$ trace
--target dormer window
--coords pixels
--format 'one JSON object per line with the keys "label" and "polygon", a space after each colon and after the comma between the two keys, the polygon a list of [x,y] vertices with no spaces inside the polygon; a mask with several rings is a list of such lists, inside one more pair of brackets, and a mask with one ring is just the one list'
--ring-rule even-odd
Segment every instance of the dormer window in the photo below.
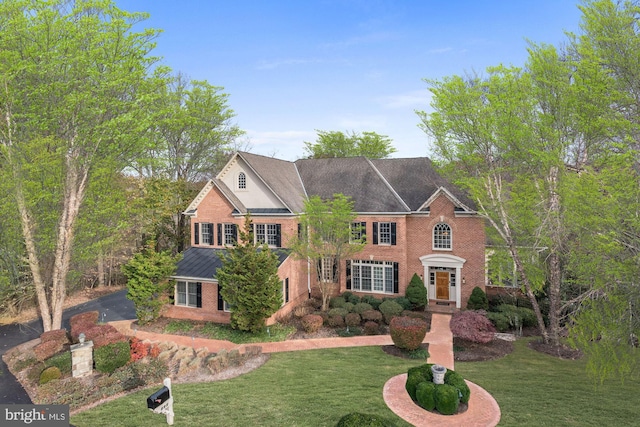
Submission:
{"label": "dormer window", "polygon": [[237,183],[238,189],[242,190],[246,189],[247,182],[246,179],[246,175],[244,172],[240,172],[238,175]]}
{"label": "dormer window", "polygon": [[445,223],[439,223],[434,226],[433,232],[433,249],[450,250],[452,249],[451,230],[450,226]]}

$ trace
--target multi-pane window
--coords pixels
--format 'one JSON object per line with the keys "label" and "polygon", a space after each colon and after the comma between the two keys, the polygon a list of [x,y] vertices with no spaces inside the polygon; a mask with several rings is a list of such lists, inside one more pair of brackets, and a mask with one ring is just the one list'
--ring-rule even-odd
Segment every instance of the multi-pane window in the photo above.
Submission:
{"label": "multi-pane window", "polygon": [[281,228],[280,224],[255,224],[255,235],[256,243],[260,244],[267,243],[267,245],[274,247],[280,247],[281,243]]}
{"label": "multi-pane window", "polygon": [[335,268],[335,259],[328,257],[321,259],[319,265],[320,269],[319,274],[319,279],[324,282],[334,282],[334,277],[333,273]]}
{"label": "multi-pane window", "polygon": [[395,222],[373,222],[373,245],[396,245],[396,231],[397,227]]}
{"label": "multi-pane window", "polygon": [[394,293],[394,263],[387,261],[357,260],[352,260],[350,264],[351,274],[351,289],[355,291],[382,293]]}
{"label": "multi-pane window", "polygon": [[244,172],[240,172],[238,175],[238,189],[246,189],[247,182],[246,178],[246,174]]}
{"label": "multi-pane window", "polygon": [[213,224],[211,223],[201,223],[200,226],[201,240],[201,244],[213,245]]}
{"label": "multi-pane window", "polygon": [[456,270],[454,269],[443,268],[437,267],[435,267],[430,269],[429,276],[429,283],[431,286],[435,286],[436,282],[436,271],[448,271],[449,273],[449,286],[451,286],[455,287],[456,285]]}
{"label": "multi-pane window", "polygon": [[353,222],[351,225],[351,232],[350,241],[353,243],[364,243],[365,239],[366,227],[366,222]]}
{"label": "multi-pane window", "polygon": [[199,288],[201,285],[196,282],[190,282],[178,281],[176,285],[176,296],[175,301],[176,305],[192,307],[201,307],[201,304],[199,296],[200,292]]}
{"label": "multi-pane window", "polygon": [[449,225],[445,223],[439,223],[434,226],[433,232],[433,249],[451,249],[451,229]]}
{"label": "multi-pane window", "polygon": [[235,244],[237,240],[236,230],[237,228],[235,224],[224,224],[224,244],[227,245],[235,245]]}

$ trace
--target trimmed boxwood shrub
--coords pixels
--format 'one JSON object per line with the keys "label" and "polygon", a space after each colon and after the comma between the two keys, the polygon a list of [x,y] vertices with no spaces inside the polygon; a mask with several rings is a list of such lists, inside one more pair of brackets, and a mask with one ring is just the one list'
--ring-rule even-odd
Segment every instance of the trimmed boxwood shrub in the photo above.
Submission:
{"label": "trimmed boxwood shrub", "polygon": [[407,372],[407,379],[405,384],[405,388],[412,400],[416,401],[416,389],[418,384],[422,382],[432,382],[433,376],[431,371],[431,367],[434,364],[426,364],[410,368]]}
{"label": "trimmed boxwood shrub", "polygon": [[361,302],[354,306],[354,312],[359,314],[361,315],[366,311],[372,310],[373,308],[369,303]]}
{"label": "trimmed boxwood shrub", "polygon": [[346,415],[341,418],[335,427],[393,427],[396,425],[394,423],[379,416],[370,414],[356,413],[355,412]]}
{"label": "trimmed boxwood shrub", "polygon": [[348,312],[350,313],[354,311],[354,304],[350,302],[346,302],[343,308]]}
{"label": "trimmed boxwood shrub", "polygon": [[487,298],[486,294],[480,287],[476,286],[473,289],[468,301],[467,305],[467,309],[472,310],[488,310],[489,306],[488,298]]}
{"label": "trimmed boxwood shrub", "polygon": [[378,310],[382,302],[383,301],[371,295],[366,295],[362,297],[361,296],[360,302],[370,304],[374,310]]}
{"label": "trimmed boxwood shrub", "polygon": [[303,317],[301,321],[303,329],[308,333],[314,333],[318,331],[322,326],[324,322],[322,317],[318,315],[310,314]]}
{"label": "trimmed boxwood shrub", "polygon": [[391,320],[390,329],[390,334],[395,346],[407,350],[414,350],[420,347],[427,331],[427,323],[423,320],[404,316],[402,317],[395,317]]}
{"label": "trimmed boxwood shrub", "polygon": [[324,325],[325,324],[328,324],[329,316],[327,312],[319,311],[316,312],[312,314],[320,316],[323,320]]}
{"label": "trimmed boxwood shrub", "polygon": [[504,313],[494,312],[487,312],[487,317],[493,324],[499,332],[506,332],[511,327],[510,322],[508,317]]}
{"label": "trimmed boxwood shrub", "polygon": [[417,310],[422,310],[426,305],[428,301],[427,294],[427,290],[422,280],[418,275],[414,273],[407,288],[405,292],[406,298],[410,301],[412,305],[412,309]]}
{"label": "trimmed boxwood shrub", "polygon": [[345,299],[345,301],[349,302],[355,305],[356,303],[357,305],[360,301],[360,297],[356,295],[355,295],[349,291],[345,291],[341,296]]}
{"label": "trimmed boxwood shrub", "polygon": [[394,299],[392,299],[404,309],[402,310],[411,310],[413,306],[411,302],[408,298],[404,297],[398,297]]}
{"label": "trimmed boxwood shrub", "polygon": [[437,384],[435,387],[435,399],[437,411],[444,415],[451,415],[457,412],[460,400],[457,387],[447,384]]}
{"label": "trimmed boxwood shrub", "polygon": [[416,386],[416,400],[421,407],[427,410],[432,411],[436,408],[435,396],[435,389],[436,385],[432,382],[423,381]]}
{"label": "trimmed boxwood shrub", "polygon": [[343,308],[346,303],[346,301],[344,297],[340,296],[335,296],[337,297],[332,297],[329,302],[330,309],[331,308]]}
{"label": "trimmed boxwood shrub", "polygon": [[130,361],[130,348],[129,344],[126,340],[125,342],[118,342],[106,345],[100,348],[94,349],[94,360],[95,368],[100,372],[110,374]]}
{"label": "trimmed boxwood shrub", "polygon": [[363,320],[368,321],[381,322],[383,318],[383,316],[381,312],[371,309],[373,310],[368,310],[364,312],[361,314],[363,319]]}
{"label": "trimmed boxwood shrub", "polygon": [[363,331],[365,335],[376,335],[379,333],[380,327],[378,323],[374,321],[366,321],[364,325],[364,327]]}
{"label": "trimmed boxwood shrub", "polygon": [[379,307],[379,311],[383,314],[385,322],[388,324],[390,323],[393,317],[398,316],[402,313],[403,307],[399,304],[393,300],[386,300],[381,303]]}
{"label": "trimmed boxwood shrub", "polygon": [[61,378],[61,374],[60,369],[54,366],[52,366],[45,369],[41,372],[39,380],[39,384],[42,385],[47,383],[52,380]]}
{"label": "trimmed boxwood shrub", "polygon": [[451,370],[447,370],[444,377],[444,383],[451,385],[457,388],[460,393],[460,401],[465,404],[468,403],[470,396],[470,390],[464,379],[461,375],[456,372]]}
{"label": "trimmed boxwood shrub", "polygon": [[347,315],[349,313],[345,308],[341,307],[342,308],[334,308],[328,311],[328,314],[330,318],[335,316],[339,316],[343,317]]}
{"label": "trimmed boxwood shrub", "polygon": [[335,315],[330,315],[329,318],[328,322],[329,326],[334,327],[342,327],[345,325],[344,318],[342,315],[337,314]]}
{"label": "trimmed boxwood shrub", "polygon": [[537,326],[537,319],[533,310],[529,308],[523,307],[517,307],[513,305],[505,304],[501,304],[496,309],[498,313],[501,313],[507,317],[511,326],[514,327],[518,327],[521,325],[524,327]]}
{"label": "trimmed boxwood shrub", "polygon": [[352,327],[359,326],[361,322],[361,318],[359,314],[357,313],[348,313],[345,317],[345,324],[350,327]]}

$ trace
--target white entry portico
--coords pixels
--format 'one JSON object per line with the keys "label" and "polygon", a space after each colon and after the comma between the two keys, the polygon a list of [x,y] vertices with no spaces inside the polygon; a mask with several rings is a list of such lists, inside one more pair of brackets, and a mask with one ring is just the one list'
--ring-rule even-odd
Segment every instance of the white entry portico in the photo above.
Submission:
{"label": "white entry portico", "polygon": [[[452,300],[451,295],[455,295],[456,308],[461,308],[461,294],[462,268],[466,260],[457,256],[444,254],[433,254],[423,256],[419,258],[424,268],[425,287],[427,287],[429,300],[436,300],[441,299]],[[437,285],[436,281],[449,276],[451,279],[446,289],[441,290],[449,297],[443,298],[441,294],[437,293],[436,287]],[[431,280],[432,273],[437,279]],[[437,273],[437,271],[442,271],[442,273]]]}

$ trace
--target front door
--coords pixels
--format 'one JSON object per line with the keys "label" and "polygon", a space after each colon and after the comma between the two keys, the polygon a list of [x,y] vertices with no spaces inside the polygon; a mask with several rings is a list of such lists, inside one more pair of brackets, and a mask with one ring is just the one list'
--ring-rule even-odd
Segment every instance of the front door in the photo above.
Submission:
{"label": "front door", "polygon": [[449,300],[450,273],[446,271],[436,271],[436,299],[445,300]]}

